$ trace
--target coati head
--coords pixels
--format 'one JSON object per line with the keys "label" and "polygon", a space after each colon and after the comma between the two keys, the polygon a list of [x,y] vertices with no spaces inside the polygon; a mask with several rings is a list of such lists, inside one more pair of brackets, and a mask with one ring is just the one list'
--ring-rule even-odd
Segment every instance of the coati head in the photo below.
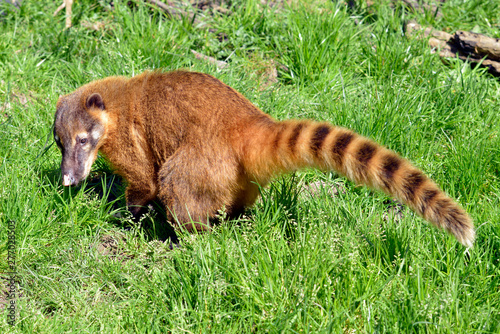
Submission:
{"label": "coati head", "polygon": [[64,186],[71,186],[76,185],[82,180],[88,176],[92,165],[96,158],[105,130],[101,115],[105,113],[105,106],[101,95],[97,93],[86,94],[77,90],[75,93],[60,97],[57,106],[53,130],[54,139],[62,154],[61,171]]}

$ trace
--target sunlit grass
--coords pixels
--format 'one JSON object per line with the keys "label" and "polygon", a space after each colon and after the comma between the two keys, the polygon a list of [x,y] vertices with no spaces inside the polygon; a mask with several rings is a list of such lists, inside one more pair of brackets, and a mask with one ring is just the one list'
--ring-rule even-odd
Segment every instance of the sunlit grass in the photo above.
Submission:
{"label": "sunlit grass", "polygon": [[[59,2],[24,1],[20,10],[10,10],[2,1],[0,25],[0,273],[8,272],[6,228],[10,219],[16,222],[17,273],[19,278],[16,326],[7,325],[5,308],[1,309],[0,331],[17,333],[100,332],[238,333],[365,332],[497,333],[500,329],[500,160],[499,81],[459,60],[446,67],[422,42],[405,38],[403,24],[412,17],[442,29],[476,29],[498,38],[498,6],[495,1],[477,2],[448,1],[443,4],[444,19],[408,13],[378,1],[369,14],[365,5],[349,8],[342,2],[311,1],[268,7],[256,0],[232,2],[231,15],[207,12],[172,20],[140,1],[114,1],[114,10],[109,10],[109,1],[78,1],[73,4],[74,27],[64,31],[64,15],[51,16]],[[170,250],[169,243],[162,243],[161,207],[137,224],[131,222],[124,210],[123,185],[101,157],[94,166],[92,178],[78,188],[64,189],[60,182],[60,155],[50,136],[57,98],[87,82],[111,75],[133,75],[156,67],[171,70],[181,68],[210,73],[235,88],[276,119],[309,118],[345,126],[371,138],[410,159],[463,205],[475,220],[478,236],[474,249],[466,250],[446,233],[433,228],[406,208],[395,206],[389,197],[356,185],[331,173],[307,170],[277,180],[262,191],[262,198],[237,221],[225,221],[210,234],[192,235],[179,231],[181,247]],[[191,49],[228,63],[223,70],[194,57]],[[84,22],[102,22],[101,30],[86,29]],[[8,276],[0,274],[1,304]],[[275,66],[279,77],[266,77],[266,69]],[[324,185],[310,192],[312,183]]]}

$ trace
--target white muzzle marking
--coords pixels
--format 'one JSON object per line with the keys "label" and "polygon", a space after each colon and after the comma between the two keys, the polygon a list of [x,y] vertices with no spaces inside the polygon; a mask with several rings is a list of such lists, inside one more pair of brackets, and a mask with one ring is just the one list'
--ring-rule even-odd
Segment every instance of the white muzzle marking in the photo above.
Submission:
{"label": "white muzzle marking", "polygon": [[64,175],[63,178],[63,186],[70,186],[71,184],[71,180],[69,176],[70,175]]}

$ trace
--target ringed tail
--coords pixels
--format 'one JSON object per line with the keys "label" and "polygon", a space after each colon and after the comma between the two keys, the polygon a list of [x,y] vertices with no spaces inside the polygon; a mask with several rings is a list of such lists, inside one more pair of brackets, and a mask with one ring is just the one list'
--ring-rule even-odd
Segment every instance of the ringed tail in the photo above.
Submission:
{"label": "ringed tail", "polygon": [[276,122],[260,128],[262,133],[256,136],[259,128],[254,129],[251,142],[247,144],[249,157],[248,171],[259,180],[267,180],[274,175],[293,171],[306,167],[315,167],[324,170],[333,170],[356,182],[384,192],[396,198],[407,205],[426,220],[450,233],[462,244],[467,247],[472,247],[475,237],[473,222],[467,213],[453,200],[449,197],[429,178],[421,171],[395,153],[366,138],[347,129],[320,122],[289,120],[291,121]]}

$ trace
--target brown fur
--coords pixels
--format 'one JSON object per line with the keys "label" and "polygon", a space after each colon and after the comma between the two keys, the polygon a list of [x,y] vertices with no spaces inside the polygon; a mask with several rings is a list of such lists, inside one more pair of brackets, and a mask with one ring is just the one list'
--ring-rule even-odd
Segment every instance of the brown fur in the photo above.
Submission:
{"label": "brown fur", "polygon": [[[276,175],[312,166],[325,170],[335,170],[357,182],[383,191],[396,197],[433,224],[450,232],[464,245],[471,246],[474,239],[473,223],[463,209],[445,194],[423,173],[393,152],[349,130],[328,124],[305,120],[276,121],[261,111],[235,90],[206,74],[177,71],[172,73],[146,72],[132,78],[112,77],[90,83],[63,97],[58,101],[54,133],[63,152],[63,171],[65,178],[75,184],[87,175],[72,176],[72,169],[77,162],[69,163],[71,152],[65,147],[75,141],[72,136],[81,131],[93,132],[95,124],[104,128],[103,132],[95,131],[99,136],[98,142],[91,148],[95,151],[100,150],[128,182],[126,193],[127,203],[133,213],[138,214],[139,207],[158,197],[165,206],[172,221],[200,230],[208,229],[212,217],[224,206],[233,216],[254,203],[259,193],[255,181],[263,187]],[[84,123],[81,115],[91,115]]]}

